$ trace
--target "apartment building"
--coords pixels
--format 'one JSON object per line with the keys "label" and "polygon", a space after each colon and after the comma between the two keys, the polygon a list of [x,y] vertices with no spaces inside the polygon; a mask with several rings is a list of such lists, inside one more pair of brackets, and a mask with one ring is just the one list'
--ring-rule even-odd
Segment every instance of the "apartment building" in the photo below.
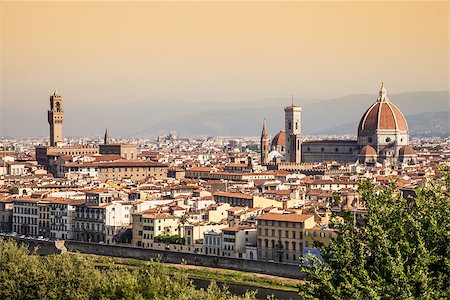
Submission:
{"label": "apartment building", "polygon": [[75,213],[75,239],[90,242],[99,242],[111,244],[121,241],[120,234],[131,228],[131,223],[132,203],[125,201],[112,199],[112,195],[107,190],[99,189],[86,192],[86,200],[85,204],[76,206]]}
{"label": "apartment building", "polygon": [[261,260],[282,262],[289,263],[298,263],[298,258],[303,255],[304,229],[311,229],[315,226],[314,215],[312,214],[294,214],[272,213],[267,213],[258,217],[257,234],[257,240],[258,258]]}
{"label": "apartment building", "polygon": [[252,251],[249,258],[246,257],[247,247],[252,247],[256,246],[257,234],[257,229],[250,226],[237,226],[235,227],[230,227],[222,229],[222,239],[221,243],[222,249],[222,256],[238,258],[249,259],[254,259]]}
{"label": "apartment building", "polygon": [[75,238],[74,230],[75,228],[75,217],[76,207],[85,203],[85,200],[81,200],[58,198],[54,198],[49,205],[50,209],[50,237],[55,239],[70,240]]}

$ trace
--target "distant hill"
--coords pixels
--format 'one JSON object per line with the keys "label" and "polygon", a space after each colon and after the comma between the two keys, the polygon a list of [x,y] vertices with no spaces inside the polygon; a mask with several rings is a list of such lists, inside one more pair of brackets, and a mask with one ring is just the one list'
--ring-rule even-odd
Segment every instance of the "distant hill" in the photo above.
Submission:
{"label": "distant hill", "polygon": [[[410,132],[410,135],[417,136],[450,136],[450,111],[445,111],[443,112],[431,112],[405,116],[407,120]],[[356,135],[356,133],[359,122],[354,122],[350,123],[347,123],[318,132],[315,134],[322,135],[335,135],[352,134]]]}
{"label": "distant hill", "polygon": [[[156,122],[144,130],[139,134],[157,134],[171,129],[179,131],[183,135],[191,136],[206,135],[220,135],[249,136],[259,135],[263,118],[266,118],[269,132],[273,134],[284,128],[284,109],[285,103],[281,103],[277,106],[270,106],[265,103],[264,108],[255,104],[250,107],[206,110],[193,113],[187,113],[178,117]],[[302,118],[303,133],[308,134],[356,134],[358,124],[361,117],[364,113],[375,100],[375,95],[359,94],[323,101],[308,101],[306,105],[299,103],[303,107]],[[416,92],[414,93],[404,93],[390,96],[391,101],[404,113],[410,126],[411,134],[437,134],[441,135],[450,134],[449,125],[450,121],[448,112],[450,111],[449,92]],[[244,106],[245,102],[239,105]]]}
{"label": "distant hill", "polygon": [[[103,135],[106,126],[112,136],[155,135],[166,133],[170,130],[176,130],[183,136],[255,136],[260,134],[263,119],[266,118],[269,132],[273,134],[284,128],[284,107],[290,103],[289,97],[268,98],[255,100],[214,102],[215,101],[188,103],[175,99],[149,99],[141,95],[116,96],[125,99],[119,104],[98,104],[97,100],[100,95],[79,95],[93,103],[88,107],[81,107],[72,99],[64,98],[65,121],[63,134],[67,136],[88,135]],[[377,94],[358,94],[328,100],[308,99],[296,100],[295,103],[302,106],[302,127],[304,134],[356,134],[356,125],[365,111],[376,99]],[[417,132],[448,132],[448,115],[444,113],[450,110],[449,92],[424,91],[389,95],[390,99],[407,117],[412,133],[417,128]],[[4,105],[0,114],[0,136],[25,136],[48,135],[47,110],[48,101],[45,99],[41,101],[30,101],[30,105],[25,109]],[[109,103],[118,103],[114,97]]]}

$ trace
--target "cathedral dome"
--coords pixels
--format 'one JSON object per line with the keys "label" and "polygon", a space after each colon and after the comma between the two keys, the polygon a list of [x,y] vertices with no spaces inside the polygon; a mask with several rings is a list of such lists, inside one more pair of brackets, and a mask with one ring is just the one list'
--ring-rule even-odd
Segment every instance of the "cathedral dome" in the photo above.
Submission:
{"label": "cathedral dome", "polygon": [[365,146],[361,149],[360,154],[362,156],[377,156],[377,152],[376,151],[372,146],[368,145]]}
{"label": "cathedral dome", "polygon": [[361,119],[360,124],[359,122],[358,132],[369,131],[389,130],[408,131],[408,126],[406,120],[400,110],[392,103],[391,103],[387,97],[385,87],[384,89],[384,84],[382,84],[377,101],[367,110]]}
{"label": "cathedral dome", "polygon": [[278,147],[285,147],[286,143],[285,136],[285,131],[281,130],[283,131],[279,131],[272,140],[271,144],[271,148],[274,149]]}
{"label": "cathedral dome", "polygon": [[416,155],[416,153],[414,149],[408,145],[404,146],[399,149],[399,155],[402,156],[409,156]]}

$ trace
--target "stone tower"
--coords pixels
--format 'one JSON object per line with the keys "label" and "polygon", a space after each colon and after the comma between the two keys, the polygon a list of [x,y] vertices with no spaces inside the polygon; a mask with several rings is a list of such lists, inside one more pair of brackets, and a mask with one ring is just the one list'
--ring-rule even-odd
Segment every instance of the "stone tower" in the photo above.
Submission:
{"label": "stone tower", "polygon": [[267,133],[265,121],[263,122],[263,126],[260,143],[261,153],[261,165],[267,165],[269,162],[268,156],[269,152],[269,141]]}
{"label": "stone tower", "polygon": [[48,120],[50,127],[50,146],[57,146],[61,143],[63,139],[62,132],[62,128],[64,117],[64,112],[62,108],[62,97],[58,94],[56,90],[54,92],[50,97],[50,110],[48,110]]}
{"label": "stone tower", "polygon": [[302,107],[296,106],[292,103],[292,105],[285,107],[285,132],[286,138],[285,159],[287,162],[291,162],[300,163],[301,161],[301,115]]}

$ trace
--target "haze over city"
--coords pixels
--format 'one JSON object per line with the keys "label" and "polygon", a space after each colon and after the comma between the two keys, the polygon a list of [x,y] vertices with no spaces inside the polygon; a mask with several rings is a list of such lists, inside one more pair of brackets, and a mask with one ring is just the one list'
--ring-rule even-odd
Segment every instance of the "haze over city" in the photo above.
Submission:
{"label": "haze over city", "polygon": [[[170,3],[160,2],[33,2],[7,1],[0,4],[1,21],[0,54],[1,72],[0,135],[40,136],[47,134],[46,121],[42,114],[48,108],[48,97],[56,87],[63,96],[66,113],[65,135],[100,135],[107,126],[116,135],[154,134],[162,130],[178,129],[162,121],[179,116],[186,119],[202,117],[202,112],[215,109],[254,108],[282,106],[289,103],[292,94],[299,105],[356,94],[366,94],[361,99],[351,98],[354,102],[367,101],[359,106],[364,109],[376,96],[380,82],[385,81],[390,94],[423,91],[448,91],[448,2],[281,2],[174,2]],[[267,111],[255,113],[249,131],[225,130],[226,124],[204,125],[205,130],[188,129],[186,134],[253,134],[263,118],[268,117],[270,125],[282,127]],[[316,115],[311,115],[310,126],[324,131],[346,122],[337,121],[319,127]],[[410,115],[428,112],[420,103],[411,103],[418,106]],[[440,112],[448,93],[436,97]],[[10,126],[12,120],[22,119],[21,124]],[[404,100],[399,106],[409,113]],[[412,102],[425,101],[416,95]],[[337,114],[328,119],[343,119]],[[185,123],[178,123],[178,127],[187,127]],[[104,120],[100,128],[98,119]],[[235,121],[245,123],[244,118]]]}

